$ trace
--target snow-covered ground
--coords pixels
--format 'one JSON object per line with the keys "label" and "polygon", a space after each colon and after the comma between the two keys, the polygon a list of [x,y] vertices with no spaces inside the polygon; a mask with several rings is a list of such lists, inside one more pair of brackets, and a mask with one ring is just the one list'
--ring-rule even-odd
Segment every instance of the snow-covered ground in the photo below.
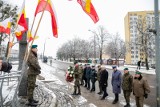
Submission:
{"label": "snow-covered ground", "polygon": [[[47,107],[55,107],[53,106],[57,105],[57,107],[71,107],[75,106],[80,107],[86,107],[85,105],[89,105],[87,107],[97,107],[93,104],[87,104],[87,98],[86,100],[83,96],[79,96],[75,98],[74,99],[71,95],[71,93],[73,89],[73,83],[69,84],[67,84],[63,82],[58,78],[55,75],[57,69],[49,66],[45,64],[40,61],[41,69],[42,67],[40,77],[37,78],[43,77],[43,79],[41,80],[37,79],[37,83],[35,84],[38,84],[39,90],[43,90],[44,91],[43,94],[45,95],[40,95],[45,98],[49,95],[53,97],[47,98],[49,99],[51,104],[48,106],[44,106]],[[5,100],[4,103],[5,104],[9,102],[13,99],[14,93],[17,86],[18,80],[19,79],[15,78],[9,80],[9,84],[7,83],[8,79],[5,80],[2,88],[3,98]],[[12,71],[16,71],[18,67],[17,65],[13,65]],[[38,97],[36,94],[36,99],[40,99]],[[46,100],[42,98],[40,98],[43,100]],[[3,74],[0,75],[1,76],[3,76]],[[38,91],[35,93],[39,93]],[[40,105],[39,107],[41,107]],[[47,94],[44,94],[45,93]]]}

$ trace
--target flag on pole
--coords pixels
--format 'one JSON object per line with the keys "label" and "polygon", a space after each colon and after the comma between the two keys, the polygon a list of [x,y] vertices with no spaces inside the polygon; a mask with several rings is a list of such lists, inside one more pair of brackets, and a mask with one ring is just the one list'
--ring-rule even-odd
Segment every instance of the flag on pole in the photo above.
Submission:
{"label": "flag on pole", "polygon": [[[81,6],[85,13],[90,16],[90,18],[95,22],[93,23],[97,23],[99,20],[99,18],[96,11],[94,7],[90,1],[90,0],[89,1],[83,0],[77,0],[77,1]],[[90,5],[86,4],[90,2]],[[87,6],[87,11],[86,9]],[[91,9],[88,9],[89,8]]]}
{"label": "flag on pole", "polygon": [[[47,1],[45,0],[38,0],[38,4],[35,12],[35,16],[40,12],[42,12],[43,11],[45,6],[46,6],[45,10],[50,12],[51,16],[52,28],[53,36],[57,38],[58,38],[58,34],[57,21],[56,23],[57,20],[55,10],[53,7],[53,5],[51,1],[52,0],[48,0],[48,4]],[[45,4],[47,3],[47,5]]]}
{"label": "flag on pole", "polygon": [[[28,42],[30,42],[34,39],[33,38],[32,34],[30,30],[28,30],[28,33],[27,38]],[[34,40],[39,38],[39,36],[35,36]]]}
{"label": "flag on pole", "polygon": [[87,14],[88,13],[90,13],[90,8],[91,0],[86,0],[86,5],[85,6]]}
{"label": "flag on pole", "polygon": [[25,0],[24,0],[22,5],[21,10],[19,14],[17,24],[17,28],[15,32],[15,34],[18,40],[21,40],[23,38],[19,36],[22,36],[24,32],[28,30],[28,27],[26,19],[25,8]]}
{"label": "flag on pole", "polygon": [[11,22],[11,17],[8,18],[4,20],[5,21],[0,22],[0,32],[5,33],[9,35],[10,34]]}

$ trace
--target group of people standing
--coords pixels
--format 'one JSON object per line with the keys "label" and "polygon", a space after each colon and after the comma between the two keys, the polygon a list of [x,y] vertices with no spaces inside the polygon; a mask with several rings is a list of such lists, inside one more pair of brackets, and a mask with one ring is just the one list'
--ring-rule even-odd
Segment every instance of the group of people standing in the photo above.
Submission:
{"label": "group of people standing", "polygon": [[[123,107],[130,107],[130,96],[132,92],[135,97],[136,105],[138,107],[143,107],[143,104],[144,98],[147,98],[150,91],[150,88],[148,84],[147,80],[144,79],[141,72],[136,70],[134,78],[129,72],[129,69],[125,67],[123,75],[122,75],[121,71],[118,70],[116,66],[112,66],[113,71],[112,74],[111,83],[113,92],[115,97],[112,103],[112,104],[116,104],[119,100],[119,95],[121,92],[122,89],[123,91],[124,96],[126,103],[127,104]],[[101,65],[98,65],[97,70],[95,66],[95,65],[90,66],[90,64],[85,64],[84,67],[80,64],[79,66],[77,62],[76,62],[73,70],[74,78],[75,79],[74,84],[74,91],[72,95],[81,95],[80,86],[81,85],[82,85],[92,92],[95,91],[95,84],[97,80],[98,82],[99,88],[99,92],[96,94],[103,94],[101,98],[101,100],[104,100],[108,95],[107,90],[108,84],[108,80],[109,74],[106,68],[105,67],[101,67]],[[92,83],[92,87],[91,88],[90,83]],[[77,89],[78,87],[78,93],[76,93]]]}

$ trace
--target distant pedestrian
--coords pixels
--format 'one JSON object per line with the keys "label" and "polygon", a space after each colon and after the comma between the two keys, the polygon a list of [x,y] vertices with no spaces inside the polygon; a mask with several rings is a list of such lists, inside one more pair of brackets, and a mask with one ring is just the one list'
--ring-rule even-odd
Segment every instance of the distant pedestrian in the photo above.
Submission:
{"label": "distant pedestrian", "polygon": [[52,59],[50,59],[50,65],[52,65]]}
{"label": "distant pedestrian", "polygon": [[141,72],[137,71],[136,70],[135,76],[133,82],[133,95],[135,96],[136,104],[137,107],[143,107],[143,102],[144,104],[143,100],[144,102],[144,98],[147,98],[149,93],[150,93],[150,88],[148,84],[147,80],[145,80],[141,74],[143,74]]}
{"label": "distant pedestrian", "polygon": [[[74,71],[73,69],[74,75],[74,80],[75,78],[74,83],[74,91],[72,95],[81,95],[80,82],[80,75],[78,71],[79,71],[79,67],[78,62],[74,62]],[[77,90],[78,88],[78,92],[77,94]]]}
{"label": "distant pedestrian", "polygon": [[141,66],[141,60],[137,62],[137,70],[140,70]]}
{"label": "distant pedestrian", "polygon": [[133,80],[133,76],[129,73],[129,69],[127,68],[124,69],[124,74],[122,78],[122,88],[124,96],[126,103],[127,104],[123,107],[130,107],[130,97],[132,90]]}
{"label": "distant pedestrian", "polygon": [[91,92],[94,91],[95,91],[95,83],[97,79],[97,71],[95,69],[95,65],[92,65],[91,74],[91,79],[92,85]]}
{"label": "distant pedestrian", "polygon": [[115,93],[115,98],[113,102],[112,103],[112,104],[116,104],[119,100],[119,95],[121,92],[121,84],[122,78],[121,80],[122,76],[122,75],[120,71],[116,69],[118,68],[115,66],[111,67],[113,68],[112,78],[111,82],[113,90],[114,95]]}
{"label": "distant pedestrian", "polygon": [[102,100],[104,100],[106,96],[107,98],[108,94],[107,92],[108,80],[108,70],[107,72],[106,68],[100,68],[102,69],[100,77],[100,83],[102,88],[103,94],[103,95],[101,99]]}
{"label": "distant pedestrian", "polygon": [[100,78],[101,74],[101,65],[98,65],[97,77],[99,88],[99,92],[96,94],[102,94],[102,87],[100,83],[101,76]]}
{"label": "distant pedestrian", "polygon": [[91,76],[90,78],[91,74],[91,69],[90,64],[87,64],[86,72],[87,84],[87,89],[90,90],[90,82]]}
{"label": "distant pedestrian", "polygon": [[29,67],[28,72],[28,84],[27,91],[29,104],[28,102],[29,107],[30,106],[36,106],[38,102],[39,101],[34,100],[33,95],[36,84],[35,85],[36,81],[36,76],[40,74],[41,73],[40,69],[41,71],[41,68],[39,64],[38,59],[37,50],[38,52],[37,47],[37,45],[32,45],[30,54],[29,55],[27,63]]}

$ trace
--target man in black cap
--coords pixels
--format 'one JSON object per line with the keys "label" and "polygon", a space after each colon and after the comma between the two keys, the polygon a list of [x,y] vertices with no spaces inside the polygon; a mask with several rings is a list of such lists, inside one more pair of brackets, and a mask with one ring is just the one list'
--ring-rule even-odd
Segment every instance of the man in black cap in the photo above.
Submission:
{"label": "man in black cap", "polygon": [[129,75],[129,69],[128,68],[124,68],[124,74],[122,78],[123,79],[122,82],[122,88],[124,95],[124,97],[126,101],[126,105],[123,107],[130,107],[130,95],[132,91],[133,77],[130,73]]}
{"label": "man in black cap", "polygon": [[28,72],[28,88],[27,86],[28,101],[29,102],[28,105],[31,106],[36,106],[38,102],[39,101],[34,100],[33,95],[34,90],[35,88],[36,76],[40,74],[41,73],[40,69],[41,71],[41,68],[38,61],[37,53],[38,49],[37,51],[37,45],[32,45],[31,50],[31,51],[28,58],[27,63],[29,67],[27,74]]}

